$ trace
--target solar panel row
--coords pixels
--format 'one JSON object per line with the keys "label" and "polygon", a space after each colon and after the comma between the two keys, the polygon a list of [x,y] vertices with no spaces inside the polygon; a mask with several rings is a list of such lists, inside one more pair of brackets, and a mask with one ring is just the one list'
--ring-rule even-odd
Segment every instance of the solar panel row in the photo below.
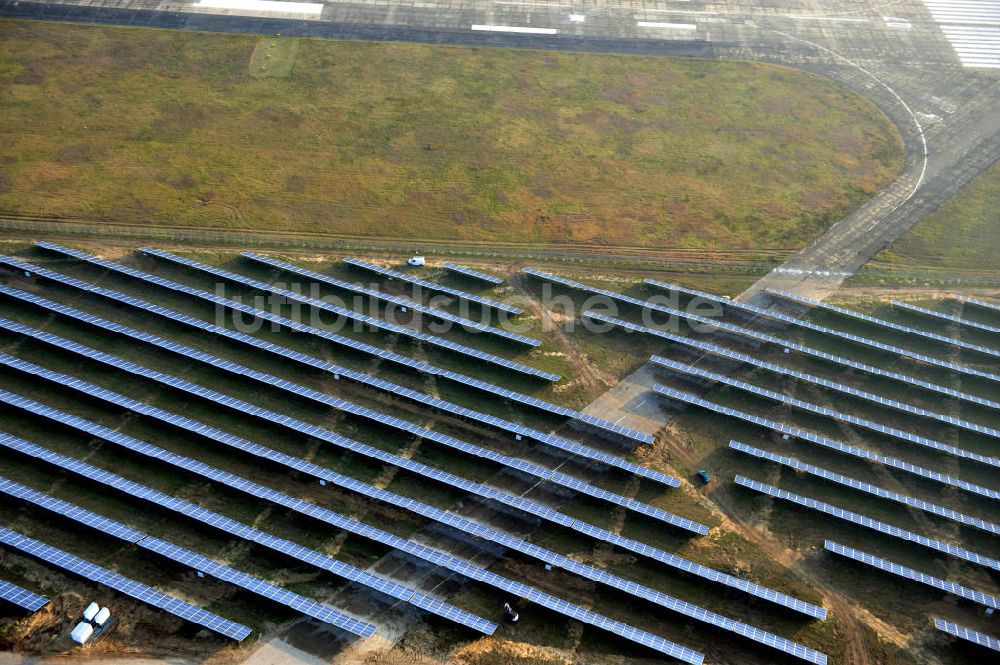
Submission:
{"label": "solar panel row", "polygon": [[[886,370],[820,351],[804,345],[797,344],[769,334],[759,332],[737,325],[687,312],[683,310],[652,303],[608,290],[590,287],[584,284],[531,268],[524,268],[523,272],[543,280],[562,285],[568,288],[605,296],[613,300],[647,310],[666,314],[740,336],[777,345],[830,362],[926,389],[935,392],[993,408],[1000,408],[1000,402],[990,400],[911,377],[907,375]],[[638,332],[657,335],[660,331],[602,315],[596,312],[584,312],[584,316],[597,320],[602,320]],[[742,308],[742,304],[727,299],[705,293],[717,302]],[[947,368],[959,371],[961,366],[949,364]],[[789,317],[790,321],[798,324],[799,320]]]}
{"label": "solar panel row", "polygon": [[353,266],[373,272],[394,279],[415,285],[433,291],[444,293],[467,301],[476,303],[486,308],[490,308],[513,315],[519,315],[524,312],[521,308],[504,304],[496,301],[415,277],[401,272],[376,265],[369,262],[353,258],[344,258],[343,262]]}
{"label": "solar panel row", "polygon": [[[158,372],[98,351],[67,339],[46,333],[0,317],[0,327],[13,331],[126,372],[280,426],[354,452],[410,471],[509,505],[514,496],[494,489],[352,440],[324,429],[163,373]],[[587,484],[568,475],[542,468],[522,460],[515,459],[420,428],[410,427],[409,431],[497,463],[511,469],[622,507],[699,535],[707,535],[708,528],[704,525],[607,490]],[[403,421],[337,399],[276,377],[270,377],[265,382],[296,395],[332,406],[346,412],[357,412],[389,426],[402,427]],[[213,366],[228,370],[238,367],[236,374],[261,381],[266,375],[208,356]],[[0,353],[0,359],[9,366],[16,367],[20,361]]]}
{"label": "solar panel row", "polygon": [[[698,607],[663,595],[634,583],[589,567],[582,567],[571,559],[453,514],[345,477],[318,466],[239,439],[204,425],[119,396],[119,405],[129,407],[133,412],[160,418],[167,422],[256,455],[351,490],[410,511],[478,538],[488,540],[561,568],[570,569],[595,581],[606,583],[627,593],[661,604],[692,618],[707,621],[751,638],[761,637],[769,643],[795,650],[793,644],[785,644],[778,638],[741,624],[730,626],[725,618],[707,613]],[[682,570],[725,584],[816,618],[826,618],[825,609],[774,591],[736,579],[674,556],[672,565]],[[560,523],[556,518],[579,524],[578,530],[596,536],[606,532],[575,521],[548,509],[542,515]],[[94,396],[104,398],[115,393],[75,380],[74,387]],[[89,427],[88,433],[101,435],[101,428]],[[57,374],[42,369],[39,375],[47,377]],[[34,412],[45,411],[35,408]]]}
{"label": "solar panel row", "polygon": [[853,548],[826,539],[824,546],[826,550],[902,578],[911,580],[994,609],[1000,609],[1000,599],[943,579],[928,575],[916,570]]}
{"label": "solar panel row", "polygon": [[110,536],[163,555],[196,570],[300,612],[306,615],[360,637],[370,637],[375,631],[375,625],[352,618],[328,606],[207,558],[168,542],[153,537],[64,500],[53,497],[6,478],[0,477],[0,492],[12,496]]}
{"label": "solar panel row", "polygon": [[779,455],[736,441],[729,441],[730,448],[758,458],[777,463],[814,476],[876,496],[922,510],[940,517],[994,534],[1000,534],[1000,525],[963,514],[948,508],[894,492],[872,484],[864,482],[814,466],[786,456]]}
{"label": "solar panel row", "polygon": [[[1000,438],[1000,430],[988,427],[963,419],[932,411],[894,400],[817,376],[794,370],[775,363],[760,360],[750,355],[734,351],[718,345],[663,331],[656,331],[656,336],[665,339],[727,359],[757,367],[779,375],[791,377],[804,382],[834,390],[840,393],[868,401],[889,408],[934,420],[996,438]],[[644,332],[643,327],[600,315],[592,315],[595,320],[612,323],[617,326],[622,326],[635,332]]]}
{"label": "solar panel row", "polygon": [[488,635],[493,633],[497,626],[491,622],[391,580],[377,576],[318,552],[259,530],[181,499],[157,491],[76,459],[62,455],[14,436],[0,432],[0,446],[95,482],[105,488],[112,488],[132,497],[150,502],[164,509],[183,515],[237,537],[329,572],[347,580],[405,602]]}
{"label": "solar panel row", "polygon": [[961,489],[971,493],[993,499],[1000,499],[1000,491],[989,489],[966,481],[893,458],[868,451],[779,422],[720,405],[691,394],[663,386],[654,386],[654,392],[660,395],[724,415],[755,424],[790,437],[794,437],[832,450],[880,464],[923,478]]}
{"label": "solar panel row", "polygon": [[996,358],[1000,358],[1000,350],[966,342],[962,340],[930,332],[900,324],[845,308],[826,303],[812,298],[778,290],[769,289],[765,292],[771,296],[776,297],[823,310],[898,332],[920,337],[947,344],[961,349],[975,351],[982,354]]}
{"label": "solar panel row", "polygon": [[966,304],[969,304],[977,306],[981,308],[995,312],[1000,312],[1000,305],[967,296],[955,295],[954,298]]}
{"label": "solar panel row", "polygon": [[445,269],[465,276],[495,285],[499,285],[503,283],[503,279],[454,263],[448,262],[441,265]]}
{"label": "solar panel row", "polygon": [[366,524],[202,463],[164,450],[116,431],[59,411],[12,393],[0,390],[0,401],[10,405],[81,431],[128,450],[153,458],[203,477],[209,480],[313,518],[341,530],[370,539],[406,553],[433,565],[440,566],[469,578],[529,599],[559,613],[606,630],[630,640],[688,662],[701,663],[703,658],[700,654],[624,623],[615,621],[535,589],[527,585],[507,579],[432,548],[407,540]]}
{"label": "solar panel row", "polygon": [[965,319],[961,317],[940,312],[908,303],[894,300],[890,302],[892,306],[902,310],[926,316],[935,319],[977,330],[985,332],[996,333],[1000,333],[1000,328]]}
{"label": "solar panel row", "polygon": [[736,484],[828,515],[880,533],[922,546],[935,551],[943,553],[996,570],[1000,570],[1000,561],[985,556],[948,543],[926,537],[862,515],[808,497],[804,497],[737,474],[735,481]]}
{"label": "solar panel row", "polygon": [[[123,302],[208,333],[237,341],[252,347],[310,367],[332,373],[335,378],[344,377],[365,385],[396,395],[439,410],[497,428],[516,437],[528,438],[572,454],[624,470],[672,487],[678,487],[680,483],[675,478],[621,458],[563,438],[454,404],[396,384],[319,359],[249,335],[210,324],[190,316],[130,297],[104,290],[103,295],[115,295],[117,302]],[[0,284],[0,293],[38,306],[107,331],[127,336],[196,360],[212,357],[188,347],[114,323],[47,299]]]}
{"label": "solar panel row", "polygon": [[677,362],[658,356],[652,356],[651,361],[658,366],[737,388],[746,392],[812,413],[855,425],[906,442],[936,450],[959,458],[972,460],[989,466],[1000,467],[1000,459],[975,453],[872,421],[824,407],[781,393],[762,388],[756,385],[702,369],[692,365]]}
{"label": "solar panel row", "polygon": [[[770,335],[734,325],[705,319],[701,321],[689,315],[692,320],[712,326],[722,331],[745,337],[757,341],[777,345],[787,350],[796,352],[875,376],[887,378],[912,386],[990,408],[1000,409],[1000,403],[906,375],[886,370],[827,353]],[[686,344],[691,344],[691,338],[685,337],[590,311],[585,311],[583,316],[599,322],[607,323],[630,331],[649,335],[672,341],[681,341]]]}
{"label": "solar panel row", "polygon": [[377,300],[388,302],[403,308],[432,316],[440,320],[458,324],[465,328],[489,334],[533,347],[540,346],[540,341],[526,336],[482,323],[422,304],[408,298],[404,298],[335,278],[282,261],[274,259],[251,252],[244,252],[242,256],[256,262],[303,277]]}
{"label": "solar panel row", "polygon": [[948,361],[918,353],[905,348],[887,344],[871,339],[823,326],[773,310],[727,299],[704,292],[661,283],[679,292],[693,294],[751,314],[810,330],[920,362],[968,375],[996,381],[1000,381],[1000,376]]}
{"label": "solar panel row", "polygon": [[[653,442],[653,436],[512,390],[439,367],[340,335],[296,322],[290,319],[248,306],[234,300],[220,297],[208,292],[174,283],[110,261],[103,260],[83,252],[40,241],[37,246],[146,282],[160,285],[172,290],[267,321],[283,328],[310,335],[376,358],[422,373],[446,379],[467,387],[471,387],[491,395],[586,424],[601,432],[611,433],[630,440],[648,444]],[[0,254],[0,263],[72,287],[128,304],[142,301],[68,277],[57,272],[38,267],[19,259]],[[152,308],[147,310],[157,314]]]}
{"label": "solar panel row", "polygon": [[283,297],[289,301],[304,304],[316,309],[329,312],[339,317],[356,322],[377,330],[381,330],[407,337],[477,360],[526,375],[550,381],[558,381],[561,377],[511,360],[403,326],[392,323],[295,292],[249,278],[239,274],[227,271],[161,250],[144,246],[140,251],[146,254],[207,274],[236,283],[249,288]]}
{"label": "solar panel row", "polygon": [[994,651],[1000,652],[1000,640],[994,637],[954,623],[937,618],[934,618],[934,622],[935,628],[939,631],[947,633],[966,641],[970,642]]}
{"label": "solar panel row", "polygon": [[49,600],[44,597],[5,580],[0,580],[0,599],[23,609],[29,612],[35,612],[48,604]]}
{"label": "solar panel row", "polygon": [[39,541],[0,526],[0,543],[41,560],[53,566],[115,590],[120,593],[237,641],[243,641],[252,631],[249,627],[224,618],[158,590],[87,561]]}

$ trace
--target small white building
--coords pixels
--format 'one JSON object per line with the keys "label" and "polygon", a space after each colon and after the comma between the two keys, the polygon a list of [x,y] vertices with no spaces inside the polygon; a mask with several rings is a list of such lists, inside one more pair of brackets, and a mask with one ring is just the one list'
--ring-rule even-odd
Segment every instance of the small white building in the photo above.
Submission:
{"label": "small white building", "polygon": [[76,644],[84,645],[94,633],[94,628],[90,623],[84,622],[80,622],[73,630],[71,633],[71,638]]}
{"label": "small white building", "polygon": [[83,618],[87,621],[92,621],[98,613],[100,609],[99,605],[95,602],[91,602],[85,609],[82,614]]}
{"label": "small white building", "polygon": [[110,618],[111,614],[110,611],[106,606],[97,613],[93,620],[94,624],[99,627],[103,627]]}

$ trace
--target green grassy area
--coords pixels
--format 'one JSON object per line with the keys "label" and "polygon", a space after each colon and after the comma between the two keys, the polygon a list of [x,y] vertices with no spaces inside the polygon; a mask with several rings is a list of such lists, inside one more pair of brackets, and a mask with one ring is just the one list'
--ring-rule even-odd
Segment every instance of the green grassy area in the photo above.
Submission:
{"label": "green grassy area", "polygon": [[10,212],[83,217],[144,224],[249,230],[319,232],[337,235],[461,241],[688,247],[784,249],[801,246],[893,178],[901,164],[901,142],[890,121],[867,100],[827,80],[791,69],[751,63],[313,40],[2,21],[0,43],[0,209]]}
{"label": "green grassy area", "polygon": [[880,253],[855,279],[866,283],[880,279],[891,280],[895,277],[907,277],[912,273],[927,273],[923,277],[933,283],[938,272],[941,279],[952,280],[974,272],[992,276],[994,285],[1000,276],[1000,227],[997,223],[997,210],[1000,205],[1000,164],[994,164],[901,238]]}

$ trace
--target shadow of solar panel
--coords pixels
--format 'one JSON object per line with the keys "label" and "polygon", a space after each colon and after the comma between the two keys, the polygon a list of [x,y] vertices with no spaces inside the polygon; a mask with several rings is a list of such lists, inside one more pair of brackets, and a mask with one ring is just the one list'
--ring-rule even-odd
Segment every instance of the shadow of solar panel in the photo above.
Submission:
{"label": "shadow of solar panel", "polygon": [[218,563],[196,553],[152,536],[148,536],[137,543],[139,547],[161,555],[189,568],[211,576],[289,608],[322,622],[363,638],[370,637],[375,631],[374,625],[351,617],[328,606],[224,565]]}
{"label": "shadow of solar panel", "polygon": [[949,593],[993,609],[1000,609],[1000,602],[997,598],[952,582],[935,577],[896,563],[826,539],[824,546],[826,550],[872,567],[895,576],[911,580],[944,592]]}
{"label": "shadow of solar panel", "polygon": [[934,621],[935,628],[939,631],[950,634],[958,638],[978,645],[994,651],[1000,652],[1000,639],[991,636],[960,625],[937,618]]}
{"label": "shadow of solar panel", "polygon": [[736,484],[759,492],[830,516],[901,540],[914,543],[935,551],[939,552],[995,570],[1000,570],[1000,561],[979,554],[957,546],[911,532],[889,524],[808,497],[804,497],[737,474],[735,481]]}
{"label": "shadow of solar panel", "polygon": [[975,528],[994,534],[1000,534],[1000,525],[977,518],[928,502],[901,494],[802,462],[793,458],[779,455],[736,441],[730,441],[729,447],[752,456],[786,466],[805,473],[882,498],[899,503]]}
{"label": "shadow of solar panel", "polygon": [[0,527],[0,543],[41,560],[55,567],[108,587],[118,592],[240,642],[251,634],[252,630],[248,627],[224,618],[141,583],[99,566],[37,540],[29,538],[4,527]]}
{"label": "shadow of solar panel", "polygon": [[1000,333],[1000,328],[965,319],[961,317],[944,313],[904,302],[894,300],[890,303],[895,308],[914,313],[923,315],[934,319],[984,332],[995,333]]}
{"label": "shadow of solar panel", "polygon": [[838,452],[880,464],[930,480],[993,499],[1000,499],[1000,491],[990,489],[900,460],[868,451],[779,422],[713,403],[695,395],[663,386],[657,385],[653,389],[656,394],[691,405],[698,406],[712,412],[728,416],[746,422]]}

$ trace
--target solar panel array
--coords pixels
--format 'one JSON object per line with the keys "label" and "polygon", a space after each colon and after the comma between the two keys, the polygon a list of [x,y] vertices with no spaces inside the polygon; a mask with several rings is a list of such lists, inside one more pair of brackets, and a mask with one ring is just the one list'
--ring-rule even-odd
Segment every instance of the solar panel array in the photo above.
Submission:
{"label": "solar panel array", "polygon": [[[148,379],[174,389],[209,401],[373,459],[400,467],[417,474],[510,505],[516,497],[492,488],[352,440],[324,429],[163,373],[158,372],[95,350],[78,343],[1,318],[0,327],[23,334],[61,349],[108,365],[125,372]],[[446,437],[427,429],[427,433],[419,436],[447,443],[452,447],[501,464],[506,467],[614,504],[699,535],[708,535],[707,526],[624,496],[596,487],[567,475]],[[268,383],[299,396],[320,401],[347,412],[369,413],[369,417],[388,426],[400,426],[398,419],[359,407],[276,377]],[[45,376],[49,371],[0,353],[0,362],[12,367],[32,367],[24,370],[38,376]],[[262,373],[246,369],[236,373],[259,380]],[[215,359],[211,365],[228,370],[226,365],[241,366]],[[413,427],[410,431],[419,432],[423,429]]]}
{"label": "solar panel array", "polygon": [[0,432],[0,446],[52,465],[64,471],[73,473],[105,487],[111,488],[213,527],[229,534],[329,572],[347,580],[405,602],[488,635],[495,631],[496,624],[393,581],[377,576],[328,556],[281,538],[269,534],[181,499],[157,491],[76,459],[62,455],[14,436]]}
{"label": "solar panel array", "polygon": [[892,306],[902,310],[927,316],[936,319],[985,332],[996,333],[1000,333],[1000,328],[965,319],[961,317],[940,312],[904,302],[894,300],[890,302]]}
{"label": "solar panel array", "polygon": [[328,606],[212,560],[186,549],[151,536],[64,500],[53,497],[0,476],[0,492],[20,499],[110,536],[163,555],[196,570],[300,612],[306,615],[360,637],[369,637],[375,632],[375,626],[348,616]]}
{"label": "solar panel array", "polygon": [[868,451],[779,422],[713,403],[695,395],[663,386],[657,385],[653,389],[657,394],[703,408],[709,411],[752,423],[776,432],[821,446],[825,448],[880,464],[946,485],[962,489],[968,492],[996,500],[1000,498],[1000,491],[989,489],[966,481],[893,458]]}
{"label": "solar panel array", "polygon": [[[892,379],[905,384],[990,408],[1000,409],[1000,403],[991,400],[905,375],[861,363],[776,337],[731,324],[717,322],[692,315],[684,315],[697,322],[712,326],[722,331],[755,340],[780,346],[784,349],[800,352],[800,353],[875,376]],[[627,330],[686,344],[692,344],[696,340],[653,328],[644,326],[590,311],[584,311],[583,316],[604,323],[608,323]]]}
{"label": "solar panel array", "polygon": [[[124,302],[209,333],[238,341],[257,349],[266,351],[309,367],[332,373],[336,378],[344,377],[385,392],[393,394],[439,410],[466,418],[485,425],[491,426],[518,437],[525,437],[567,452],[624,470],[672,487],[679,487],[679,482],[673,477],[579,443],[463,407],[390,382],[325,361],[249,335],[210,324],[195,318],[126,296],[120,296],[117,302]],[[89,324],[105,331],[121,334],[195,360],[217,362],[213,357],[189,347],[165,340],[149,333],[144,333],[29,293],[0,284],[0,293]]]}
{"label": "solar panel array", "polygon": [[446,262],[441,266],[449,271],[453,272],[494,285],[499,285],[503,283],[503,279],[454,263]]}
{"label": "solar panel array", "polygon": [[1000,467],[1000,459],[975,453],[872,421],[824,407],[752,384],[716,373],[707,371],[692,365],[677,362],[658,356],[652,356],[650,360],[659,366],[740,389],[760,397],[772,400],[801,409],[807,412],[820,415],[868,429],[906,442],[936,450],[959,458],[973,460],[989,466]]}
{"label": "solar panel array", "polygon": [[899,564],[826,539],[824,546],[826,550],[902,578],[908,579],[994,609],[1000,609],[1000,599],[982,593],[958,584],[932,576]]}
{"label": "solar panel array", "polygon": [[48,604],[49,600],[42,596],[7,581],[0,580],[0,599],[9,603],[17,606],[29,612],[35,612]]}
{"label": "solar panel array", "polygon": [[[170,413],[92,385],[9,356],[0,355],[0,362],[38,377],[66,385],[89,395],[129,409],[133,412],[157,419],[201,436],[253,455],[285,466],[291,470],[307,474],[343,488],[382,500],[438,521],[447,516],[447,524],[464,531],[486,537],[478,531],[481,527],[463,519],[420,503],[368,485],[297,458],[277,452],[192,420]],[[531,514],[640,554],[678,569],[737,589],[816,618],[826,618],[824,609],[760,586],[739,579],[652,547],[574,519],[522,497],[518,497],[511,505]],[[496,495],[481,495],[485,498],[495,498]]]}
{"label": "solar panel array", "polygon": [[[701,316],[678,309],[656,304],[608,290],[591,287],[579,282],[534,269],[524,267],[522,271],[535,277],[573,289],[604,296],[617,301],[648,310],[667,314],[740,336],[781,346],[820,359],[868,373],[892,379],[928,390],[992,408],[1000,408],[1000,403],[901,374],[861,363],[740,326]],[[816,325],[777,313],[766,312],[754,307],[709,294],[704,294],[720,303],[748,310],[772,318],[782,317],[783,322],[806,326]],[[583,316],[621,326],[634,331],[658,336],[662,331],[630,323],[594,312],[584,312]],[[961,372],[969,369],[966,373],[975,374],[979,371],[924,356],[910,356],[914,358]],[[873,342],[883,348],[904,355],[910,352]],[[829,334],[840,335],[838,331],[828,330]]]}
{"label": "solar panel array", "polygon": [[[701,655],[649,633],[584,609],[521,583],[512,581],[434,549],[405,539],[311,503],[301,500],[200,462],[164,450],[116,431],[59,411],[15,394],[0,390],[0,401],[7,404],[55,421],[131,451],[156,459],[225,486],[313,518],[334,527],[394,548],[433,565],[440,566],[469,578],[532,600],[558,613],[607,630],[630,640],[686,661],[700,663]],[[372,498],[380,499],[392,494],[372,487]],[[419,503],[411,499],[398,498],[411,506]]]}
{"label": "solar panel array", "polygon": [[[862,399],[889,408],[934,420],[996,438],[1000,438],[1000,430],[988,427],[969,421],[887,398],[814,375],[801,372],[714,344],[663,331],[656,331],[610,317],[589,313],[584,313],[601,322],[608,322],[638,332],[651,332],[662,338],[722,357],[726,359],[751,365],[779,375],[791,377],[804,382],[834,390],[843,394]],[[659,357],[653,357],[653,363]]]}
{"label": "solar panel array", "polygon": [[[220,297],[208,292],[179,284],[109,261],[104,260],[80,251],[45,242],[38,242],[37,246],[146,282],[159,285],[211,303],[250,315],[287,329],[317,337],[355,351],[411,369],[418,372],[446,379],[464,386],[477,389],[493,396],[519,403],[552,414],[569,418],[588,425],[597,430],[644,444],[653,443],[653,436],[512,390],[502,387],[343,336],[299,323],[293,320],[245,305],[234,300]],[[29,263],[19,259],[0,254],[0,263],[74,288],[92,293],[157,314],[167,310],[120,293],[96,286]]]}
{"label": "solar panel array", "polygon": [[964,303],[973,305],[995,312],[1000,312],[1000,305],[986,301],[966,296],[956,295],[955,298]]}
{"label": "solar panel array", "polygon": [[41,560],[55,567],[80,576],[88,580],[108,587],[122,594],[240,642],[253,632],[249,627],[219,616],[144,584],[121,575],[39,541],[0,526],[0,543]]}
{"label": "solar panel array", "polygon": [[561,377],[511,360],[403,326],[384,321],[371,316],[309,297],[297,292],[272,285],[154,248],[145,247],[139,250],[146,254],[253,289],[281,296],[291,301],[307,305],[316,309],[325,311],[372,328],[411,338],[480,361],[530,376],[557,382]]}
{"label": "solar panel array", "polygon": [[935,618],[934,621],[935,628],[939,631],[947,633],[964,640],[995,651],[1000,652],[1000,639],[991,636],[939,618]]}
{"label": "solar panel array", "polygon": [[[992,380],[1000,381],[1000,376],[981,371],[965,366],[915,352],[908,349],[883,343],[872,339],[831,328],[773,310],[716,296],[702,291],[698,291],[661,283],[677,291],[696,295],[744,312],[796,326],[907,358],[960,373]],[[800,297],[778,291],[767,290],[768,294],[796,300]],[[820,305],[819,301],[813,301]]]}
{"label": "solar panel array", "polygon": [[251,252],[244,252],[242,256],[256,262],[322,283],[355,293],[394,304],[402,308],[429,315],[441,320],[458,324],[465,328],[489,334],[533,347],[541,346],[541,341],[526,336],[482,323],[422,304],[408,298],[404,298],[335,278],[282,261],[274,259]]}
{"label": "solar panel array", "polygon": [[412,276],[401,272],[376,265],[369,262],[353,258],[344,258],[343,262],[353,266],[373,272],[394,279],[415,285],[433,291],[444,293],[466,301],[477,303],[483,307],[505,312],[512,315],[519,315],[523,313],[522,309],[518,307],[504,304],[493,300]]}
{"label": "solar panel array", "polygon": [[[284,464],[293,470],[306,473],[373,498],[382,500],[478,538],[486,539],[543,561],[548,564],[575,572],[594,581],[605,583],[625,592],[664,606],[696,619],[706,621],[794,654],[799,646],[749,626],[734,624],[724,617],[708,613],[697,607],[575,561],[566,557],[455,515],[345,477],[323,468],[242,440],[209,427],[122,397],[119,405],[130,406],[132,411],[145,415],[160,415],[166,421],[235,447],[256,450],[256,455]],[[815,618],[826,618],[826,613],[823,608],[719,572],[643,545],[635,550],[679,569],[743,591]],[[570,520],[572,528],[615,544],[624,544],[625,539],[547,509],[543,509],[555,523]],[[72,386],[100,399],[115,394],[76,380]],[[40,376],[56,375],[43,369]]]}
{"label": "solar panel array", "polygon": [[898,332],[917,336],[951,345],[955,347],[976,352],[996,358],[1000,358],[1000,350],[966,342],[962,340],[934,333],[900,324],[852,310],[830,304],[811,298],[778,290],[769,289],[765,292],[769,295],[812,307],[835,313],[857,320]]}
{"label": "solar panel array", "polygon": [[[209,427],[123,397],[121,406],[131,406],[132,411],[145,415],[160,415],[166,421],[235,447],[255,449],[258,456],[282,463],[294,470],[306,473],[421,515],[470,535],[497,543],[560,568],[566,569],[598,582],[606,583],[626,593],[651,601],[695,619],[704,621],[793,654],[798,654],[801,646],[752,627],[737,623],[661,593],[577,562],[566,557],[455,515],[345,477],[323,468],[242,440]],[[672,555],[669,565],[749,593],[815,618],[826,618],[826,612],[823,608],[724,574]],[[112,393],[76,380],[72,386],[95,396]],[[574,526],[581,532],[596,536],[606,532],[578,521]],[[55,374],[42,369],[41,375]],[[17,449],[27,448],[22,442]],[[553,515],[561,515],[553,511],[547,511]]]}
{"label": "solar panel array", "polygon": [[941,506],[901,494],[802,462],[796,459],[776,454],[736,441],[730,441],[729,447],[749,455],[785,466],[863,492],[925,511],[934,515],[994,534],[1000,534],[1000,525],[963,514]]}
{"label": "solar panel array", "polygon": [[996,570],[1000,570],[1000,561],[985,556],[948,543],[926,537],[862,515],[807,497],[805,497],[738,475],[735,480],[736,484],[828,515],[838,519],[943,553]]}
{"label": "solar panel array", "polygon": [[[929,356],[860,336],[823,326],[773,310],[713,295],[706,292],[687,289],[673,285],[669,285],[672,289],[701,297],[744,312],[796,326],[907,358],[960,373],[996,381],[1000,381],[1000,376]],[[691,317],[684,314],[679,310],[671,310],[677,315]],[[707,324],[722,329],[722,327],[706,320]],[[795,299],[799,297],[787,294]],[[655,311],[654,307],[645,305]],[[772,292],[776,295],[782,292]]]}

